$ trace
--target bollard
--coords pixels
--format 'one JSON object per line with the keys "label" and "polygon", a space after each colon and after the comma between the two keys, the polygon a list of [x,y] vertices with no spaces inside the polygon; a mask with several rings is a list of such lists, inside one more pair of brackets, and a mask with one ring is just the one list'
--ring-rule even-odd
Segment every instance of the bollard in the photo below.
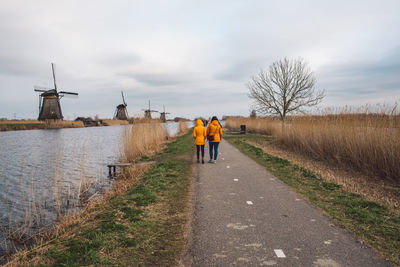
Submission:
{"label": "bollard", "polygon": [[246,125],[240,125],[240,134],[246,134]]}

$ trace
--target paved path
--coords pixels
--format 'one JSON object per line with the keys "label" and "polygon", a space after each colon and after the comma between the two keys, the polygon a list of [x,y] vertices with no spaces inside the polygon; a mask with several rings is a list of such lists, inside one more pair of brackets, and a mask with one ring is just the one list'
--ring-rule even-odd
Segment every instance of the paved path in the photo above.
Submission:
{"label": "paved path", "polygon": [[[220,145],[220,153],[217,164],[196,164],[195,175],[196,182],[195,189],[195,209],[193,223],[192,244],[189,251],[193,266],[335,266],[392,266],[361,242],[352,234],[339,227],[326,215],[318,208],[311,204],[252,160],[240,152],[224,140]],[[208,159],[208,150],[205,157]]]}

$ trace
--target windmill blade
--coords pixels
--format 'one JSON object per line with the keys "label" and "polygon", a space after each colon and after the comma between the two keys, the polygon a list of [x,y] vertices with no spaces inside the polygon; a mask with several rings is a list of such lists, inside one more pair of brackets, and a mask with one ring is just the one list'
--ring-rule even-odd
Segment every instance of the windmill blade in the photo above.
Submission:
{"label": "windmill blade", "polygon": [[121,91],[122,99],[125,106],[127,106],[127,103],[125,101],[123,91]]}
{"label": "windmill blade", "polygon": [[78,93],[72,92],[60,91],[59,94],[63,94],[74,95],[78,96]]}
{"label": "windmill blade", "polygon": [[41,92],[46,92],[50,90],[54,90],[53,89],[44,87],[36,86],[34,86],[34,91]]}
{"label": "windmill blade", "polygon": [[53,63],[51,63],[52,69],[53,78],[54,82],[54,86],[56,93],[57,91],[56,81],[55,74],[55,64]]}

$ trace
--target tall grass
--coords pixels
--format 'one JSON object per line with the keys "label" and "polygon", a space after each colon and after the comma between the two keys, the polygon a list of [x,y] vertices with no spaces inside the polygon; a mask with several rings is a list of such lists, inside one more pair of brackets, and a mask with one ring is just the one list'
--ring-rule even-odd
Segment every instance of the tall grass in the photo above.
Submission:
{"label": "tall grass", "polygon": [[118,120],[104,119],[106,120],[102,120],[103,125],[108,126],[123,125],[127,125],[130,123],[126,120]]}
{"label": "tall grass", "polygon": [[346,167],[369,174],[377,176],[381,179],[393,181],[400,184],[400,118],[397,107],[393,108],[380,107],[373,109],[367,106],[359,108],[332,109],[323,111],[316,115],[292,116],[282,128],[280,120],[264,118],[251,119],[247,118],[229,118],[226,123],[228,128],[238,128],[240,124],[246,124],[246,128],[251,132],[273,135],[279,144],[289,149],[328,163]]}
{"label": "tall grass", "polygon": [[63,170],[63,150],[59,150],[54,160],[49,163],[48,170],[50,177],[43,178],[38,174],[36,169],[32,168],[28,177],[23,177],[23,172],[21,168],[18,187],[16,187],[18,198],[8,199],[8,193],[5,197],[5,205],[8,209],[7,215],[9,224],[0,226],[0,234],[2,238],[1,248],[5,249],[0,257],[0,264],[4,262],[10,255],[21,249],[26,248],[38,243],[43,237],[48,235],[54,230],[54,223],[59,222],[69,214],[75,214],[85,206],[93,195],[103,189],[104,181],[89,179],[86,172],[85,156],[77,157],[74,163],[74,167],[79,170],[75,177],[65,177]]}
{"label": "tall grass", "polygon": [[82,121],[49,121],[27,120],[5,120],[1,121],[0,119],[0,131],[19,130],[43,129],[50,129],[73,128],[80,128],[84,127],[84,125]]}
{"label": "tall grass", "polygon": [[124,161],[130,162],[134,162],[138,158],[144,156],[149,156],[160,150],[163,144],[168,138],[161,124],[162,123],[145,123],[141,124],[135,124],[126,128],[123,134],[122,141],[122,154],[121,156]]}
{"label": "tall grass", "polygon": [[179,121],[178,132],[179,135],[185,134],[189,129],[186,121]]}

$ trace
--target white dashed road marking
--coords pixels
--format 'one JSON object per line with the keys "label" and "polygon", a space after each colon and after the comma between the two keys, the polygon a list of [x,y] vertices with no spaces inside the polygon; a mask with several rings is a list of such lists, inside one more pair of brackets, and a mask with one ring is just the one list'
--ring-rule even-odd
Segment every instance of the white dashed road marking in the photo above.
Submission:
{"label": "white dashed road marking", "polygon": [[230,166],[225,167],[228,168],[230,168]]}
{"label": "white dashed road marking", "polygon": [[237,179],[232,179],[236,182],[239,180]]}
{"label": "white dashed road marking", "polygon": [[280,258],[286,258],[285,254],[284,253],[281,249],[274,249],[274,251],[277,257]]}
{"label": "white dashed road marking", "polygon": [[251,201],[247,201],[245,202],[249,205],[253,205],[253,202]]}

